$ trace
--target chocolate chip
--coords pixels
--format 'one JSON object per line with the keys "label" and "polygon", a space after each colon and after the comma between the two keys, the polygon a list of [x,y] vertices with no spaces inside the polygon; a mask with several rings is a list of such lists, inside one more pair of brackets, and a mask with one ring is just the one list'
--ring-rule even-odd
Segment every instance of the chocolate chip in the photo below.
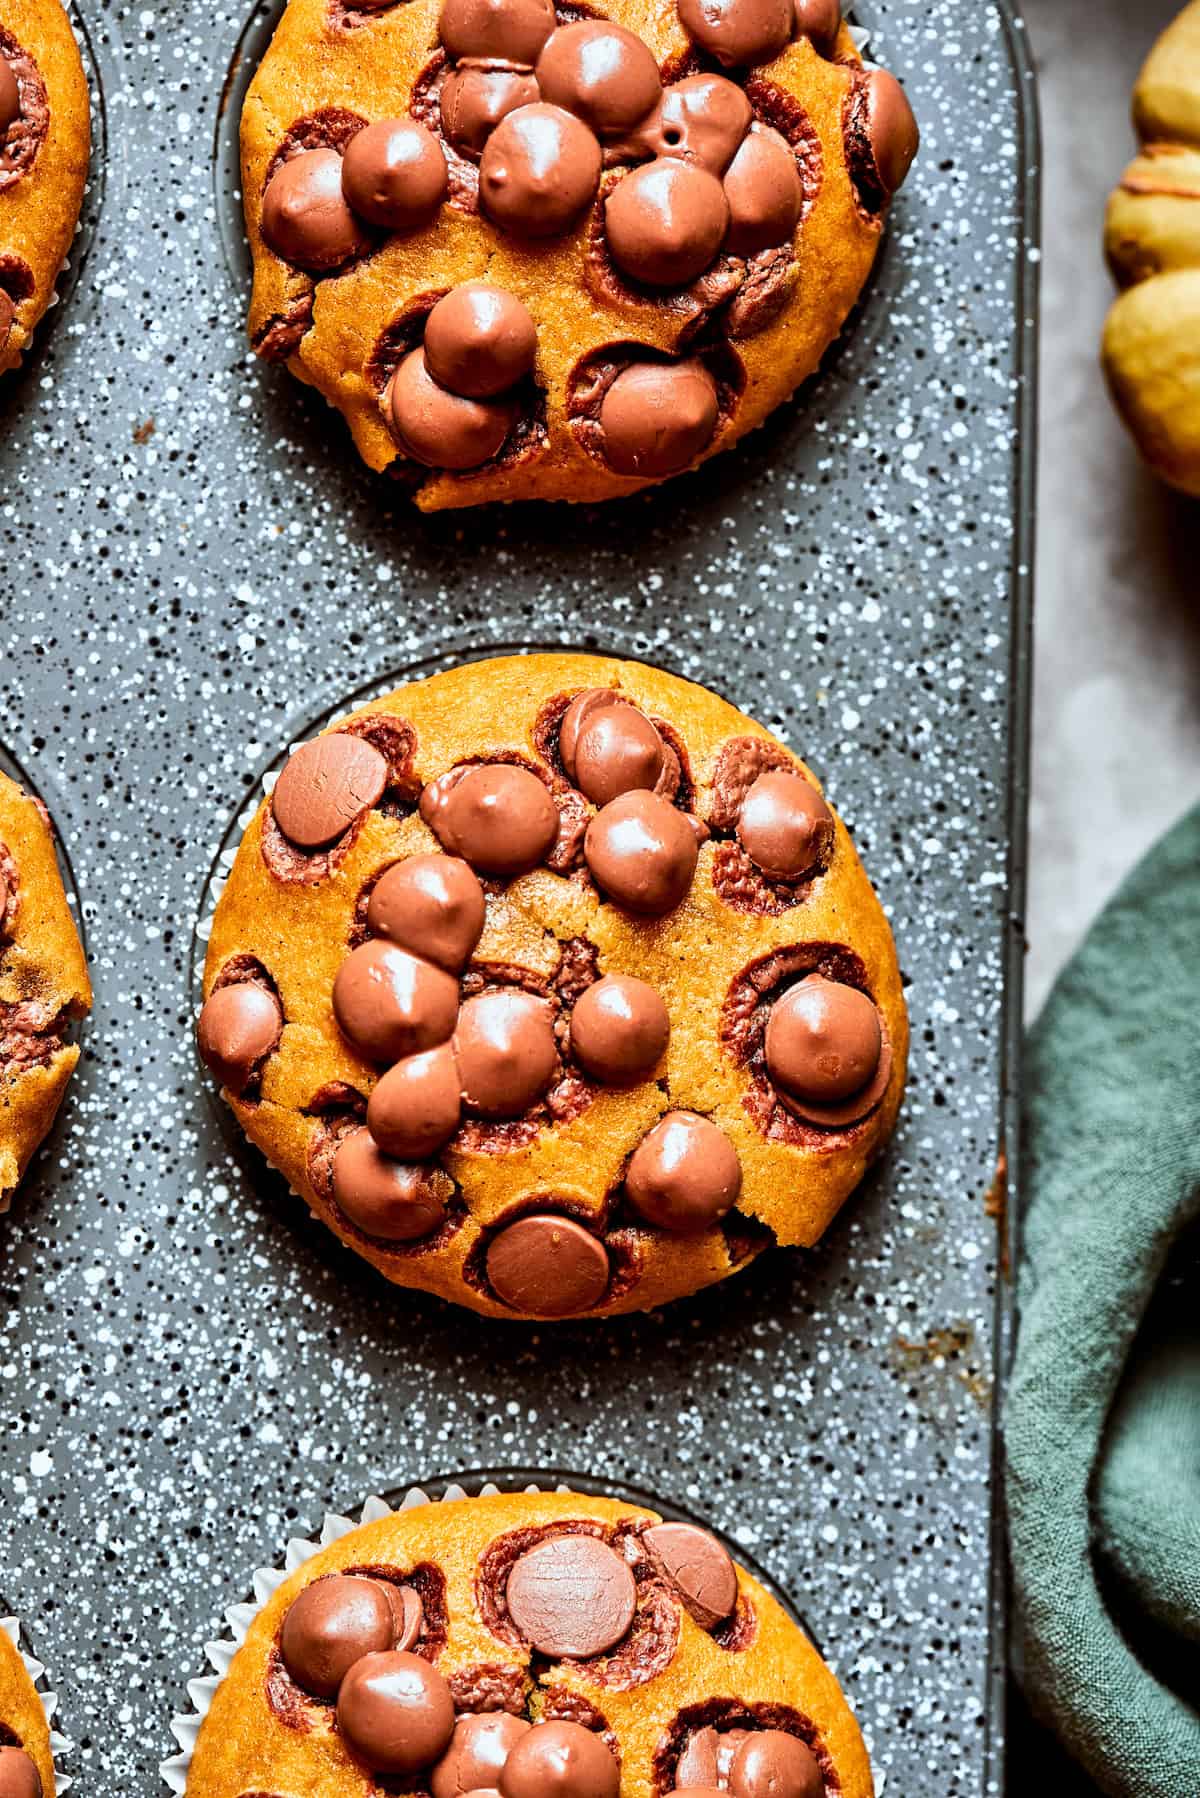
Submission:
{"label": "chocolate chip", "polygon": [[752,109],[743,89],[733,82],[714,73],[691,75],[664,90],[660,106],[649,127],[643,127],[639,134],[653,154],[678,157],[692,162],[718,176],[724,174],[752,123]]}
{"label": "chocolate chip", "polygon": [[434,1232],[445,1219],[445,1205],[431,1182],[429,1170],[383,1155],[368,1128],[359,1128],[342,1137],[336,1150],[332,1173],[334,1198],[344,1215],[365,1234],[386,1241],[413,1241]]}
{"label": "chocolate chip", "polygon": [[809,1747],[796,1736],[781,1730],[749,1731],[735,1753],[729,1772],[728,1789],[734,1798],[824,1798],[825,1784],[819,1763]]}
{"label": "chocolate chip", "polygon": [[464,1103],[473,1111],[492,1118],[518,1118],[547,1091],[559,1066],[553,1009],[546,1000],[513,987],[486,991],[466,1000],[459,1013],[454,1042]]}
{"label": "chocolate chip", "polygon": [[319,1697],[335,1697],[346,1673],[364,1654],[391,1649],[395,1638],[395,1619],[385,1586],[381,1582],[353,1575],[335,1575],[315,1580],[301,1592],[285,1614],[280,1635],[280,1650],[289,1675],[305,1690]]}
{"label": "chocolate chip", "polygon": [[624,1178],[626,1195],[641,1217],[665,1229],[684,1234],[703,1230],[721,1218],[736,1203],[742,1184],[741,1165],[732,1143],[721,1129],[695,1112],[674,1109],[666,1114],[635,1149]]}
{"label": "chocolate chip", "polygon": [[703,363],[695,359],[676,363],[634,362],[620,372],[608,388],[600,407],[601,444],[606,461],[617,473],[653,478],[683,470],[710,445],[717,424],[720,406],[715,382]]}
{"label": "chocolate chip", "polygon": [[630,30],[604,19],[588,19],[558,27],[547,41],[535,67],[542,98],[581,117],[601,138],[621,135],[647,116],[660,98],[661,82],[655,58],[644,40]]}
{"label": "chocolate chip", "polygon": [[[225,1088],[240,1097],[278,1042],[282,1027],[282,1011],[275,995],[258,984],[246,982],[218,986],[204,1003],[197,1026],[198,1050],[204,1062]],[[0,904],[0,919],[4,908]]]}
{"label": "chocolate chip", "polygon": [[503,67],[472,60],[463,60],[443,80],[439,98],[439,110],[443,132],[456,149],[472,160],[478,160],[492,133],[503,118],[520,107],[535,103],[539,100],[539,89],[532,72],[527,69]]}
{"label": "chocolate chip", "polygon": [[535,64],[542,47],[557,25],[552,0],[444,0],[440,17],[440,37],[447,50],[454,59],[474,58],[528,65]]}
{"label": "chocolate chip", "polygon": [[20,115],[21,105],[19,84],[11,65],[1,50],[0,53],[0,135],[6,132],[8,128]]}
{"label": "chocolate chip", "polygon": [[397,1650],[410,1651],[420,1638],[424,1624],[424,1608],[420,1595],[413,1586],[405,1585],[395,1586],[385,1582],[384,1588],[392,1608],[395,1631],[393,1645]]}
{"label": "chocolate chip", "polygon": [[334,731],[301,745],[291,756],[274,785],[271,806],[275,821],[288,841],[301,850],[311,851],[328,847],[379,801],[388,781],[388,761],[370,742],[344,731]]}
{"label": "chocolate chip", "polygon": [[841,0],[794,0],[797,34],[810,40],[817,51],[824,56],[830,56],[835,49],[842,21]]}
{"label": "chocolate chip", "polygon": [[454,1728],[454,1705],[448,1684],[440,1673],[421,1657],[401,1651],[367,1654],[355,1662],[342,1680],[337,1703],[338,1730],[352,1753],[371,1770],[380,1773],[410,1775],[430,1766],[443,1754]]}
{"label": "chocolate chip", "polygon": [[834,821],[829,808],[814,786],[798,774],[778,771],[765,773],[753,781],[740,805],[736,833],[751,860],[770,878],[785,882],[797,881],[828,857],[834,842]]}
{"label": "chocolate chip", "polygon": [[332,148],[320,148],[300,152],[281,163],[270,179],[262,198],[261,227],[264,240],[277,255],[301,268],[317,273],[337,268],[370,247],[370,241],[344,197],[342,182],[342,157]]}
{"label": "chocolate chip", "polygon": [[721,1755],[721,1738],[714,1727],[705,1726],[694,1731],[687,1739],[677,1761],[675,1776],[677,1790],[725,1790],[722,1782],[727,1773],[731,1754]]}
{"label": "chocolate chip", "polygon": [[618,703],[593,709],[579,729],[573,758],[575,784],[596,806],[602,806],[626,792],[639,789],[652,790],[658,785],[665,761],[664,742],[652,723],[634,705]]}
{"label": "chocolate chip", "polygon": [[427,786],[420,797],[421,816],[448,850],[488,873],[514,875],[530,871],[544,860],[558,834],[558,812],[545,785],[528,769],[509,763],[479,765]]}
{"label": "chocolate chip", "polygon": [[346,148],[342,169],[342,190],[353,211],[373,224],[391,231],[410,231],[428,223],[444,199],[448,183],[446,160],[440,144],[430,131],[413,119],[395,118],[379,121],[357,132]]}
{"label": "chocolate chip", "polygon": [[474,283],[457,286],[434,306],[427,320],[424,343],[427,364],[434,378],[452,392],[474,398],[487,398],[514,386],[532,371],[537,345],[536,327],[526,307],[514,293],[492,285]]}
{"label": "chocolate chip", "polygon": [[357,1051],[370,1061],[385,1065],[423,1052],[449,1040],[458,1014],[459,987],[456,979],[444,970],[389,941],[372,939],[352,950],[343,962],[333,984],[332,1005],[340,1030]]}
{"label": "chocolate chip", "polygon": [[693,41],[727,66],[759,65],[773,60],[789,42],[795,25],[794,0],[676,0],[679,20]]}
{"label": "chocolate chip", "polygon": [[607,896],[637,914],[661,916],[678,906],[690,889],[696,867],[700,836],[693,820],[662,799],[643,790],[625,794],[608,804],[590,821],[585,838],[585,857],[591,874]]}
{"label": "chocolate chip", "polygon": [[559,727],[558,743],[559,755],[568,776],[574,781],[576,765],[575,759],[580,731],[593,712],[622,702],[622,697],[612,688],[594,688],[584,690],[573,697],[563,714]]}
{"label": "chocolate chip", "polygon": [[367,1128],[382,1151],[403,1160],[418,1160],[436,1153],[456,1133],[461,1117],[461,1099],[458,1066],[450,1043],[399,1061],[382,1076],[371,1094],[367,1109]]}
{"label": "chocolate chip", "polygon": [[613,262],[631,278],[655,287],[683,287],[706,269],[719,253],[729,222],[729,210],[720,180],[702,166],[672,157],[661,157],[625,175],[610,192],[605,203],[605,233]]}
{"label": "chocolate chip", "polygon": [[709,1631],[731,1614],[737,1602],[738,1586],[734,1563],[722,1544],[709,1532],[688,1523],[667,1522],[652,1526],[642,1534],[641,1541],[656,1567],[676,1589],[688,1611],[701,1628]]}
{"label": "chocolate chip", "polygon": [[433,1769],[430,1779],[431,1798],[464,1798],[465,1794],[484,1789],[495,1789],[508,1756],[531,1726],[525,1719],[500,1711],[485,1714],[460,1716],[447,1752]]}
{"label": "chocolate chip", "polygon": [[873,69],[865,76],[865,108],[867,133],[879,181],[886,195],[892,195],[903,182],[919,147],[919,130],[911,105],[903,88],[894,75],[883,69]]}
{"label": "chocolate chip", "polygon": [[666,1007],[655,987],[631,975],[615,974],[604,977],[585,990],[571,1013],[570,1046],[575,1059],[593,1077],[615,1086],[628,1086],[648,1078],[666,1051],[670,1026]]}
{"label": "chocolate chip", "polygon": [[534,1725],[514,1748],[499,1779],[502,1798],[618,1798],[621,1778],[616,1760],[599,1736],[577,1723],[554,1721]]}
{"label": "chocolate chip", "polygon": [[0,1748],[0,1798],[43,1798],[43,1787],[39,1771],[32,1757],[19,1746],[7,1745]]}
{"label": "chocolate chip", "polygon": [[724,191],[731,218],[724,246],[729,253],[744,257],[790,242],[803,207],[804,193],[795,157],[784,136],[769,127],[756,124],[745,138],[724,177]]}
{"label": "chocolate chip", "polygon": [[499,1300],[522,1314],[548,1318],[574,1316],[593,1308],[604,1296],[610,1277],[609,1259],[603,1244],[575,1221],[560,1216],[544,1214],[522,1218],[501,1230],[487,1247],[486,1266],[489,1281]]}
{"label": "chocolate chip", "polygon": [[485,901],[482,886],[466,861],[447,854],[415,855],[387,869],[372,891],[367,910],[368,930],[457,974],[466,964],[480,937],[485,922]]}
{"label": "chocolate chip", "polygon": [[492,134],[481,157],[479,190],[482,207],[495,223],[517,236],[541,238],[566,231],[593,197],[599,181],[602,160],[599,140],[581,120],[558,106],[534,103],[507,115]]}
{"label": "chocolate chip", "polygon": [[[637,1595],[633,1575],[627,1563],[613,1548],[592,1534],[574,1533],[549,1537],[517,1558],[509,1572],[505,1595],[510,1617],[527,1642],[538,1652],[553,1659],[584,1659],[610,1651],[629,1632],[636,1611]],[[538,1751],[527,1739],[521,1746],[529,1762],[537,1759]],[[555,1727],[578,1729],[577,1724]]]}
{"label": "chocolate chip", "polygon": [[430,374],[423,347],[418,346],[401,359],[389,384],[386,400],[391,427],[402,450],[424,466],[460,470],[475,468],[492,459],[502,448],[517,419],[517,406],[510,398],[484,401],[463,397],[442,387]]}
{"label": "chocolate chip", "polygon": [[786,991],[772,1006],[766,1028],[765,1049],[768,1073],[786,1102],[790,1098],[820,1107],[844,1105],[874,1082],[882,1052],[882,1034],[878,1011],[868,996],[855,988],[813,973]]}

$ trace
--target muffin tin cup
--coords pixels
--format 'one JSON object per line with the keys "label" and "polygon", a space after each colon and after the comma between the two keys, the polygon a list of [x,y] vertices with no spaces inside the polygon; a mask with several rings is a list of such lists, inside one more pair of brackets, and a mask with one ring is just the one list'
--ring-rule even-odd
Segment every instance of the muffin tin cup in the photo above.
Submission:
{"label": "muffin tin cup", "polygon": [[46,1665],[31,1652],[26,1634],[18,1617],[4,1614],[9,1608],[0,1598],[0,1628],[18,1651],[39,1698],[50,1729],[50,1747],[54,1762],[56,1796],[60,1798],[75,1784],[73,1777],[63,1770],[61,1762],[72,1751],[74,1744],[54,1723],[59,1709],[59,1695],[46,1684]]}
{"label": "muffin tin cup", "polygon": [[605,1482],[569,1472],[513,1468],[470,1471],[385,1490],[385,1494],[367,1496],[357,1507],[358,1517],[327,1511],[318,1534],[289,1540],[282,1564],[258,1568],[251,1582],[253,1597],[229,1606],[223,1614],[230,1633],[205,1645],[211,1671],[188,1680],[186,1689],[192,1708],[171,1718],[170,1728],[180,1751],[160,1764],[164,1784],[179,1798],[185,1793],[198,1731],[253,1620],[283,1582],[321,1550],[360,1527],[390,1515],[431,1503],[507,1493],[576,1492],[583,1496],[604,1496],[654,1511],[665,1520],[697,1524],[721,1540],[731,1555],[771,1594],[820,1652],[820,1646],[799,1609],[773,1578],[737,1542],[712,1521],[696,1517],[684,1507],[619,1482]]}

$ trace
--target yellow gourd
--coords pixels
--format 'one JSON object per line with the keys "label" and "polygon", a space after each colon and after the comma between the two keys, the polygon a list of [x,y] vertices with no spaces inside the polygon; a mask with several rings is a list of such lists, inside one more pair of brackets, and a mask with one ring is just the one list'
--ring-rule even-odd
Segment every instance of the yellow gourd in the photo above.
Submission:
{"label": "yellow gourd", "polygon": [[1103,334],[1102,361],[1116,403],[1149,466],[1163,479],[1186,492],[1200,496],[1200,0],[1193,0],[1156,42],[1140,74],[1133,96],[1133,118],[1142,148],[1109,198],[1104,247],[1114,278],[1124,290],[1110,309]]}

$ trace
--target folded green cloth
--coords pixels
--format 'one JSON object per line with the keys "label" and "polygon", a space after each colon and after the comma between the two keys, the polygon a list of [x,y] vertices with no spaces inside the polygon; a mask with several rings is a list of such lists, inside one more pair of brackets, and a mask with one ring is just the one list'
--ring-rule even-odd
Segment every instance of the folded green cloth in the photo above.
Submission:
{"label": "folded green cloth", "polygon": [[1004,1421],[1017,1671],[1033,1710],[1052,1727],[1101,1792],[1122,1798],[1199,1798],[1200,1712],[1196,1707],[1200,1635],[1200,1294],[1197,1222],[1200,1218],[1200,807],[1157,844],[1111,902],[1058,982],[1028,1042],[1025,1069],[1026,1188],[1018,1287],[1019,1331]]}

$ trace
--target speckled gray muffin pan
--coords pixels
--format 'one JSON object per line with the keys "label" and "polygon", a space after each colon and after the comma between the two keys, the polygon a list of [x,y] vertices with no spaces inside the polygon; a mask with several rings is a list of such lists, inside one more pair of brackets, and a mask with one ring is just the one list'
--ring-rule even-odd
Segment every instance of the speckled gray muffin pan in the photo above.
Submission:
{"label": "speckled gray muffin pan", "polygon": [[[246,19],[244,0],[83,0],[112,127],[106,204],[84,278],[41,335],[31,367],[0,384],[0,738],[36,779],[72,852],[88,926],[97,1004],[57,1131],[0,1229],[1,1583],[53,1666],[82,1789],[94,1798],[154,1793],[173,1714],[223,1612],[289,1536],[381,1489],[474,1465],[568,1467],[646,1488],[725,1525],[798,1602],[850,1693],[890,1798],[975,1798],[1001,1781],[991,1482],[996,1369],[1004,1364],[1007,1312],[989,1196],[1006,1129],[1017,1024],[1026,702],[1032,272],[1032,96],[1019,31],[985,0],[871,0],[879,58],[906,74],[926,139],[859,317],[817,381],[738,450],[663,489],[592,513],[526,509],[425,519],[353,458],[341,421],[291,378],[252,359],[220,240],[220,95]],[[218,846],[280,749],[351,692],[452,654],[518,643],[600,648],[645,657],[712,685],[786,737],[826,779],[892,914],[915,1027],[911,1089],[894,1147],[813,1254],[771,1253],[740,1277],[664,1313],[597,1326],[498,1327],[388,1286],[319,1227],[217,1119],[191,1046],[193,934]]]}

